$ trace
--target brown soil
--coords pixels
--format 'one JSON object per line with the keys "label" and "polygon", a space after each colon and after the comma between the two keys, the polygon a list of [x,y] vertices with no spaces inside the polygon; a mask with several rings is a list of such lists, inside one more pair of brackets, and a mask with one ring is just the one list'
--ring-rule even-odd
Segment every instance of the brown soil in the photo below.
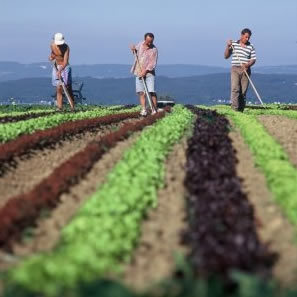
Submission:
{"label": "brown soil", "polygon": [[0,250],[0,270],[4,270],[7,269],[18,262],[21,257],[29,256],[34,253],[51,250],[57,243],[59,239],[61,229],[66,225],[82,204],[85,201],[93,194],[100,184],[104,182],[106,175],[122,157],[125,150],[133,144],[139,134],[140,133],[135,133],[126,140],[121,141],[101,158],[83,180],[79,184],[72,187],[69,193],[63,194],[61,197],[61,203],[51,212],[49,216],[39,219],[37,227],[31,230],[31,235],[24,239],[22,243],[16,243],[13,248],[13,254],[10,255]]}
{"label": "brown soil", "polygon": [[282,145],[287,152],[289,156],[291,162],[297,167],[297,122],[295,119],[291,119],[283,116],[263,116],[258,117],[259,120],[273,137]]}
{"label": "brown soil", "polygon": [[132,261],[125,269],[123,280],[127,285],[137,290],[143,290],[148,286],[165,278],[170,277],[176,267],[175,262],[175,253],[186,253],[186,248],[180,243],[181,237],[181,233],[186,227],[186,216],[184,196],[185,196],[184,182],[185,172],[184,168],[186,159],[185,155],[186,147],[186,140],[183,140],[180,144],[176,144],[166,163],[166,168],[165,187],[158,192],[158,204],[157,208],[150,211],[147,218],[143,223],[142,228],[142,236],[133,257]]}
{"label": "brown soil", "polygon": [[271,194],[266,185],[266,181],[264,176],[254,165],[253,157],[243,139],[238,131],[232,131],[230,134],[234,146],[237,152],[236,154],[239,161],[237,167],[237,175],[242,178],[242,183],[243,189],[247,194],[250,201],[254,207],[257,220],[259,236],[264,242],[268,242],[270,250],[278,254],[279,258],[273,269],[273,276],[284,285],[291,285],[296,284],[297,278],[297,246],[295,240],[295,233],[293,227],[284,216],[279,208],[275,203]]}
{"label": "brown soil", "polygon": [[28,156],[16,159],[16,167],[9,170],[0,178],[0,191],[1,195],[0,202],[0,208],[12,197],[21,194],[26,193],[39,183],[53,171],[53,169],[57,167],[72,156],[81,150],[91,141],[99,138],[106,133],[111,131],[125,123],[132,121],[137,121],[137,119],[123,120],[120,124],[114,124],[100,127],[92,131],[83,133],[80,134],[59,142],[54,147],[41,150],[34,151]]}

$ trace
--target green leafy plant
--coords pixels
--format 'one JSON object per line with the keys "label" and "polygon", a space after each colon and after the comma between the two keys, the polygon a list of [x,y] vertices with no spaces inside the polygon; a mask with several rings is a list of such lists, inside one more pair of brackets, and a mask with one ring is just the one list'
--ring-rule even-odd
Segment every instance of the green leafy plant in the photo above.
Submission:
{"label": "green leafy plant", "polygon": [[99,108],[88,111],[83,112],[59,114],[52,115],[40,118],[33,119],[0,125],[0,142],[3,143],[16,138],[21,135],[26,134],[30,134],[38,130],[46,130],[46,129],[58,126],[58,125],[67,121],[72,121],[103,116],[109,114],[114,114],[124,112],[129,112],[138,110],[138,107],[136,107],[131,109],[123,111],[121,110],[114,110],[107,108]]}
{"label": "green leafy plant", "polygon": [[190,111],[177,105],[171,114],[158,122],[153,126],[145,129],[139,137],[135,144],[126,151],[123,158],[111,171],[108,175],[107,180],[88,200],[81,208],[73,219],[62,231],[60,243],[54,251],[48,254],[36,255],[23,262],[20,266],[10,272],[8,276],[8,286],[20,285],[29,290],[51,296],[56,296],[58,292],[66,288],[74,288],[80,282],[89,282],[110,271],[120,271],[121,264],[130,258],[140,234],[140,224],[148,209],[157,205],[157,190],[162,186],[164,178],[164,162],[172,146],[179,141],[191,124],[194,116]]}
{"label": "green leafy plant", "polygon": [[[289,219],[293,224],[297,225],[297,170],[291,163],[286,153],[280,144],[269,134],[261,123],[257,120],[255,115],[245,114],[235,112],[228,108],[219,108],[218,111],[227,115],[232,119],[234,123],[239,129],[241,134],[248,145],[254,156],[255,164],[262,170],[266,177],[267,185]],[[288,111],[279,111],[282,113],[288,113]],[[294,111],[289,113],[294,113]]]}
{"label": "green leafy plant", "polygon": [[30,110],[25,112],[21,111],[17,111],[7,112],[0,113],[0,118],[6,117],[8,116],[12,117],[26,114],[35,114],[49,112],[49,113],[53,111],[52,110],[38,109],[33,109],[35,110]]}
{"label": "green leafy plant", "polygon": [[[265,107],[268,109],[251,109],[247,108],[245,109],[243,114],[246,115],[252,115],[256,116],[261,115],[270,115],[283,116],[294,119],[297,119],[297,111],[291,110],[282,110],[280,106],[271,104],[272,105],[266,104],[265,103]],[[227,115],[233,115],[232,110],[230,106],[222,105],[219,105],[210,107],[212,109],[217,109],[218,111]],[[204,106],[198,106],[201,108],[207,108]]]}

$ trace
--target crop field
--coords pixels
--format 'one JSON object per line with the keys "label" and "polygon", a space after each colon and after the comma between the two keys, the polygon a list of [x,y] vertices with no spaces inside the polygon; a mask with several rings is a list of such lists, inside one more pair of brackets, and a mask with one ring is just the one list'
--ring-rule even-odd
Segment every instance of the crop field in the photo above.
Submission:
{"label": "crop field", "polygon": [[150,297],[182,297],[199,296],[220,297],[297,296],[297,110],[293,107],[276,105],[248,106],[244,113],[235,112],[228,106],[210,106],[176,105],[146,117],[139,117],[139,106],[81,106],[77,112],[55,112],[51,108],[39,106],[0,106],[0,296],[7,297]]}

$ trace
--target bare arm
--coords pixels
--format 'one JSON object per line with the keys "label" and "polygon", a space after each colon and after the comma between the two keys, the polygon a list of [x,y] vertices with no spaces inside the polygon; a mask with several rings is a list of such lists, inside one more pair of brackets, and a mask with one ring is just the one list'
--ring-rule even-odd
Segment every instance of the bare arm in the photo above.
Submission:
{"label": "bare arm", "polygon": [[62,66],[62,70],[63,69],[67,66],[69,62],[70,50],[69,45],[65,53],[63,62]]}
{"label": "bare arm", "polygon": [[248,69],[253,66],[256,62],[256,60],[255,59],[251,59],[247,64],[244,64],[244,66],[247,70]]}
{"label": "bare arm", "polygon": [[139,43],[135,45],[136,44],[132,44],[129,46],[132,52],[136,51],[135,52],[137,53],[138,52],[140,47],[142,43],[142,42]]}
{"label": "bare arm", "polygon": [[231,56],[232,52],[232,46],[231,48],[232,44],[232,40],[228,40],[227,43],[224,54],[224,58],[227,59]]}
{"label": "bare arm", "polygon": [[49,57],[49,59],[50,61],[54,60],[56,55],[55,55],[53,50],[53,46],[52,42],[50,46],[51,52],[51,53]]}
{"label": "bare arm", "polygon": [[137,52],[136,46],[133,44],[132,44],[129,46],[132,52],[135,52],[133,51]]}
{"label": "bare arm", "polygon": [[251,53],[251,58],[248,64],[249,64],[249,67],[253,66],[256,62],[256,54],[255,49],[253,46]]}

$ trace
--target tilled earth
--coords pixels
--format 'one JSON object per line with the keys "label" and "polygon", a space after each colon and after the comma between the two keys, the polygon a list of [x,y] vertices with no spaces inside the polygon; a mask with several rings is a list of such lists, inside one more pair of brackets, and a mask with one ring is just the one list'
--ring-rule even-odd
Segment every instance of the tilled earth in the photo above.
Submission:
{"label": "tilled earth", "polygon": [[12,256],[0,250],[0,269],[6,269],[17,263],[21,257],[30,255],[37,252],[48,251],[52,249],[57,243],[59,239],[61,229],[66,225],[79,208],[83,202],[87,200],[94,191],[104,182],[106,175],[122,157],[125,150],[132,145],[137,137],[138,133],[136,133],[126,140],[120,142],[100,159],[94,166],[84,179],[78,184],[71,188],[70,192],[66,193],[61,196],[61,201],[57,207],[48,214],[38,220],[37,227],[31,230],[29,236],[27,235],[21,243],[14,243],[13,250]]}
{"label": "tilled earth", "polygon": [[[133,143],[137,133],[124,141],[120,141],[117,146],[109,151],[95,164],[93,168],[84,179],[77,185],[72,187],[69,193],[63,194],[59,206],[48,214],[42,215],[38,222],[37,227],[29,230],[25,230],[24,240],[20,243],[14,244],[12,256],[0,250],[0,269],[4,269],[12,265],[18,261],[18,257],[28,255],[35,252],[49,250],[55,245],[59,238],[60,230],[69,220],[79,207],[96,189],[104,180],[106,174],[122,156],[123,152],[127,148]],[[2,197],[0,207],[11,197],[12,193],[20,193],[25,192],[31,189],[45,177],[49,175],[57,166],[85,147],[88,142],[99,138],[105,134],[113,131],[128,122],[131,123],[139,120],[137,119],[129,119],[115,125],[105,126],[94,131],[85,133],[59,143],[54,148],[42,150],[42,156],[39,152],[18,162],[18,166],[7,173],[1,180],[1,185],[5,185],[2,192],[7,195]],[[24,180],[23,173],[26,173]],[[3,180],[7,180],[6,184]],[[29,177],[32,176],[32,181]]]}
{"label": "tilled earth", "polygon": [[295,119],[291,119],[283,116],[270,116],[265,115],[257,117],[271,135],[282,145],[288,154],[291,162],[297,167],[297,123]]}
{"label": "tilled earth", "polygon": [[185,193],[184,182],[185,172],[184,168],[186,160],[185,156],[186,146],[185,138],[181,143],[176,145],[165,164],[165,187],[158,192],[158,204],[157,208],[150,211],[142,226],[142,234],[138,247],[133,255],[131,263],[127,265],[123,278],[124,283],[137,290],[145,289],[152,284],[162,280],[171,276],[175,268],[175,257],[176,253],[186,253],[186,247],[181,244],[181,232],[187,229],[185,203],[184,197]]}
{"label": "tilled earth", "polygon": [[266,181],[264,175],[254,165],[253,157],[251,153],[240,134],[237,130],[233,130],[230,134],[234,148],[236,149],[236,154],[238,161],[236,168],[238,176],[242,179],[243,190],[247,195],[249,200],[253,205],[257,222],[259,235],[263,242],[268,242],[270,250],[278,254],[278,259],[273,267],[273,276],[284,285],[292,285],[296,283],[297,279],[297,248],[294,229],[282,213],[280,209],[275,202],[271,193],[266,186]]}
{"label": "tilled earth", "polygon": [[229,134],[230,124],[226,118],[213,111],[190,107],[197,116],[192,137],[188,142],[185,185],[188,191],[188,213],[189,229],[185,234],[184,241],[191,247],[190,260],[196,272],[200,276],[207,278],[215,275],[228,283],[232,283],[230,276],[232,271],[238,270],[260,276],[269,277],[271,273],[271,269],[275,261],[275,254],[270,252],[258,236],[255,221],[254,209],[247,196],[243,191],[240,179],[237,175],[236,170],[237,160]]}
{"label": "tilled earth", "polygon": [[[181,232],[187,229],[185,203],[185,189],[184,184],[186,159],[185,154],[187,144],[184,139],[180,144],[176,145],[165,164],[166,176],[165,187],[158,192],[159,203],[157,208],[150,211],[142,226],[142,237],[130,263],[126,267],[123,279],[125,283],[136,289],[143,289],[152,284],[171,275],[175,268],[174,253],[179,252],[186,253],[186,247],[180,243]],[[294,229],[279,209],[267,187],[264,175],[254,165],[254,161],[251,153],[237,130],[233,129],[229,134],[237,156],[236,173],[241,179],[242,190],[247,196],[254,209],[257,229],[261,242],[268,243],[268,250],[277,253],[279,257],[272,269],[273,276],[286,286],[297,282],[297,248]],[[58,242],[61,230],[69,221],[79,208],[104,181],[107,173],[122,157],[125,150],[133,144],[138,134],[136,133],[128,139],[120,142],[103,156],[81,182],[71,188],[70,192],[62,195],[60,204],[52,211],[39,219],[36,227],[27,231],[23,240],[19,243],[14,243],[12,255],[0,250],[0,270],[4,270],[14,265],[23,257],[38,252],[51,250]],[[0,208],[4,205],[10,197],[24,193],[31,189],[63,162],[86,146],[89,141],[96,139],[128,122],[139,121],[131,118],[120,123],[101,127],[90,132],[83,133],[57,143],[55,147],[34,151],[29,155],[16,160],[16,167],[11,167],[0,180]],[[258,118],[272,136],[285,148],[293,164],[297,167],[297,132],[296,121],[288,118],[275,116],[259,116]]]}
{"label": "tilled earth", "polygon": [[28,155],[16,159],[16,166],[9,169],[0,179],[0,190],[1,194],[0,203],[0,208],[12,197],[17,195],[26,193],[39,183],[53,171],[57,167],[72,156],[84,148],[90,141],[98,139],[107,133],[113,131],[125,123],[138,121],[138,119],[128,119],[130,120],[125,120],[117,124],[102,126],[90,132],[82,133],[59,142],[53,147],[33,151]]}

